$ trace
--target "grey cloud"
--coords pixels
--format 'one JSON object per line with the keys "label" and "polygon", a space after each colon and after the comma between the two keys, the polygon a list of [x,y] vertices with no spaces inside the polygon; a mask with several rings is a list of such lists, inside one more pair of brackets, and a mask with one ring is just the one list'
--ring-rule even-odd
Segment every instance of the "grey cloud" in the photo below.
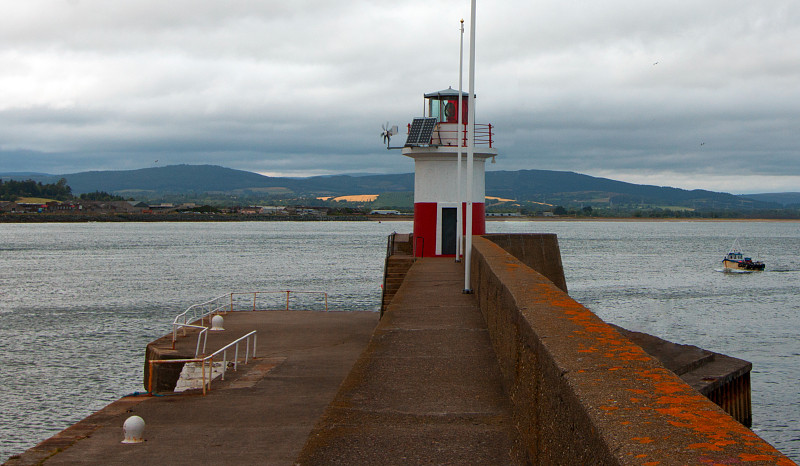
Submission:
{"label": "grey cloud", "polygon": [[[157,159],[167,163],[211,163],[261,172],[295,174],[351,172],[409,172],[414,164],[396,151],[385,151],[378,136],[382,122],[403,125],[422,112],[422,93],[457,85],[458,18],[468,17],[469,2],[310,1],[104,2],[97,0],[33,0],[8,6],[0,22],[0,148],[0,170],[44,171],[42,164],[68,171],[147,166]],[[707,2],[549,1],[532,3],[517,1],[478,4],[477,120],[495,124],[500,155],[496,169],[541,168],[646,177],[656,171],[686,180],[698,173],[737,173],[772,177],[800,174],[796,157],[800,64],[795,45],[800,39],[800,3],[784,0],[765,3],[712,0]]]}

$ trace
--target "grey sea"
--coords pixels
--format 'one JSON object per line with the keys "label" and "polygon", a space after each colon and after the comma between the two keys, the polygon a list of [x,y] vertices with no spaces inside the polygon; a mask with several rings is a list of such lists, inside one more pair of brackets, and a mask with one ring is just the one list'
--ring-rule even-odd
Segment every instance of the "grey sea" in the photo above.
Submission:
{"label": "grey sea", "polygon": [[[271,222],[213,223],[168,223],[0,224],[0,394],[0,460],[21,452],[124,395],[141,390],[145,344],[169,332],[172,318],[189,306],[232,291],[328,291],[330,307],[337,310],[378,310],[387,234],[411,231],[411,222]],[[800,460],[800,239],[800,222],[513,222],[488,222],[488,232],[558,233],[570,295],[609,322],[680,343],[691,344],[753,362],[752,376],[754,431],[796,461]],[[736,237],[746,253],[767,263],[765,272],[746,274],[721,273],[720,261]]]}

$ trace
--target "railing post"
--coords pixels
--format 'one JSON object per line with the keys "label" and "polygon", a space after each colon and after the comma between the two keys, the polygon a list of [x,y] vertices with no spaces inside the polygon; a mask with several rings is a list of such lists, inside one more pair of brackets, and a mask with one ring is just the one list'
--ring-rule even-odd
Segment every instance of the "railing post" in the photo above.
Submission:
{"label": "railing post", "polygon": [[223,360],[222,371],[221,380],[225,380],[225,376],[227,365],[227,350],[223,350]]}
{"label": "railing post", "polygon": [[234,364],[234,370],[237,371],[238,369],[238,347],[239,349],[238,341],[235,345]]}
{"label": "railing post", "polygon": [[255,333],[253,333],[253,352],[252,356],[254,360],[256,357],[256,350],[257,338],[257,334]]}
{"label": "railing post", "polygon": [[493,147],[492,130],[492,126],[491,122],[488,126],[489,130],[489,148],[491,148]]}
{"label": "railing post", "polygon": [[256,304],[257,292],[253,292],[253,311],[257,310],[256,309]]}
{"label": "railing post", "polygon": [[149,365],[148,388],[148,394],[152,395],[153,377],[153,366],[154,364],[152,360],[148,361]]}
{"label": "railing post", "polygon": [[201,362],[202,379],[203,389],[202,391],[203,395],[206,395],[206,384],[205,363],[205,359],[202,359]]}
{"label": "railing post", "polygon": [[286,311],[288,311],[290,310],[289,306],[289,302],[290,290],[287,290],[286,293],[287,294],[286,299]]}
{"label": "railing post", "polygon": [[200,353],[200,342],[203,335],[202,330],[198,335],[196,346],[195,358],[197,358]]}

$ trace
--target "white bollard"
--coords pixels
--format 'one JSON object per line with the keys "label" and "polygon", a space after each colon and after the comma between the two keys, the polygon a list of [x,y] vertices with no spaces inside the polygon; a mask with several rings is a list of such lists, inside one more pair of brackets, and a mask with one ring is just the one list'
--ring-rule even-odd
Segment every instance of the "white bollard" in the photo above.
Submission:
{"label": "white bollard", "polygon": [[123,427],[124,439],[121,443],[131,444],[144,442],[143,434],[145,426],[145,421],[140,417],[135,415],[130,417],[124,422]]}
{"label": "white bollard", "polygon": [[222,331],[224,330],[223,325],[224,320],[222,316],[218,315],[216,315],[212,318],[211,322],[211,326],[210,330],[213,331]]}

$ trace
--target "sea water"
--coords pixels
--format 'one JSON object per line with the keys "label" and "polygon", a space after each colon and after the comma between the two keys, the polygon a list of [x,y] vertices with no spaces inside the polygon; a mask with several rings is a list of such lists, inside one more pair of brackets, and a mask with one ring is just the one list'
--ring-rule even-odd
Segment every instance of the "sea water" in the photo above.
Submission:
{"label": "sea water", "polygon": [[[142,390],[144,346],[169,331],[172,318],[189,306],[232,291],[294,290],[328,292],[331,309],[378,311],[387,234],[411,231],[411,222],[201,222],[171,223],[0,224],[0,382],[4,399],[0,404],[0,459],[19,453],[126,394]],[[647,332],[678,343],[695,345],[753,362],[753,430],[795,460],[800,459],[800,388],[800,342],[797,337],[800,312],[797,287],[800,276],[800,222],[562,222],[488,222],[488,232],[558,233],[569,293],[606,320],[633,330]],[[767,263],[766,272],[747,274],[717,273],[721,259],[736,237],[746,253]]]}

